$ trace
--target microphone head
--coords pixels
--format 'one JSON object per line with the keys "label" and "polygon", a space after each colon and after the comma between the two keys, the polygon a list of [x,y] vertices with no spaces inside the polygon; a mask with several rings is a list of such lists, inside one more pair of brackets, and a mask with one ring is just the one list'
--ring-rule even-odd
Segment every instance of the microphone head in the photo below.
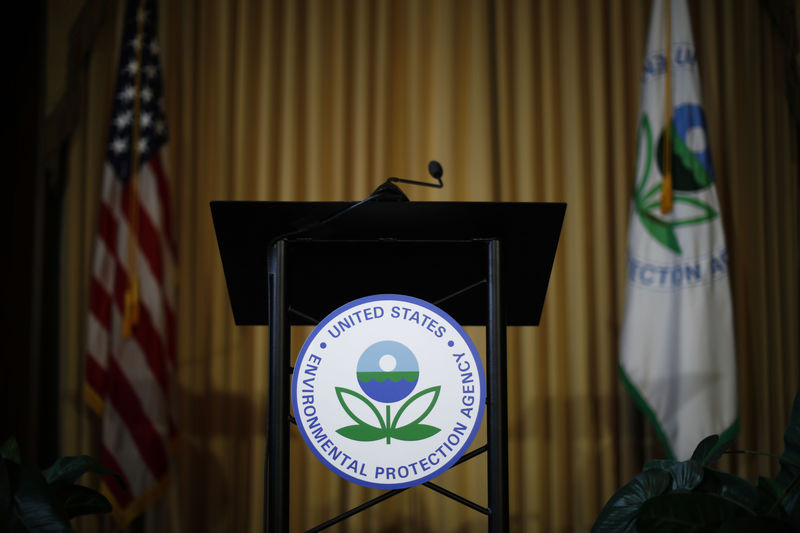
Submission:
{"label": "microphone head", "polygon": [[438,180],[440,180],[443,174],[443,169],[441,165],[438,161],[433,160],[429,162],[428,169],[430,175]]}

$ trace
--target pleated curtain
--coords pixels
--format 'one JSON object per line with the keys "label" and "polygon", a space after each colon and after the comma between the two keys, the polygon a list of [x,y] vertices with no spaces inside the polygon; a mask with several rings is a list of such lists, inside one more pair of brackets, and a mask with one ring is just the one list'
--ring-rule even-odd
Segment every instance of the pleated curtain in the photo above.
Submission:
{"label": "pleated curtain", "polygon": [[[234,325],[209,208],[210,200],[354,201],[362,199],[389,176],[425,179],[427,162],[436,158],[444,168],[444,190],[404,187],[415,201],[566,201],[568,208],[540,327],[510,328],[508,339],[510,509],[512,531],[549,532],[586,531],[611,493],[638,473],[645,461],[664,453],[618,380],[618,336],[624,308],[626,245],[644,43],[650,3],[637,0],[578,1],[394,0],[199,1],[175,0],[162,3],[160,31],[178,238],[178,380],[175,401],[179,430],[170,494],[147,520],[159,531],[261,531],[267,385],[267,328]],[[798,119],[789,109],[793,41],[780,31],[766,3],[749,0],[690,1],[712,152],[728,243],[736,330],[741,431],[735,447],[782,452],[782,433],[800,377],[798,345]],[[114,8],[104,20],[80,75],[83,89],[78,118],[68,142],[61,258],[61,446],[63,454],[98,453],[97,421],[82,404],[83,362],[91,248],[96,229],[99,183],[107,137],[122,8]],[[331,531],[438,532],[486,531],[486,517],[419,486],[334,527]],[[341,480],[321,465],[294,430],[291,435],[291,530],[305,530],[380,493]],[[486,505],[486,462],[484,456],[443,474],[437,483]],[[775,473],[778,464],[769,458],[725,457],[719,467],[749,478]],[[310,329],[292,328],[294,357]],[[107,522],[91,518],[81,521],[83,530],[101,530]],[[481,351],[485,341],[482,328],[468,328]],[[485,442],[484,426],[473,447]]]}

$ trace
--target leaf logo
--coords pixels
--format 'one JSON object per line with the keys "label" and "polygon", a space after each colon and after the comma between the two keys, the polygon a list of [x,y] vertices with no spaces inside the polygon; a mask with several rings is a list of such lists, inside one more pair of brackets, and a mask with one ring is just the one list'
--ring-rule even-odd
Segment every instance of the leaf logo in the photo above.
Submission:
{"label": "leaf logo", "polygon": [[[653,238],[678,255],[683,253],[674,230],[678,227],[709,222],[719,215],[712,206],[694,197],[679,192],[694,192],[713,186],[713,173],[706,136],[705,120],[700,107],[693,105],[685,105],[675,109],[675,116],[670,126],[672,134],[673,202],[690,208],[690,215],[680,219],[666,219],[661,217],[659,209],[660,203],[661,182],[649,185],[654,158],[663,176],[662,158],[654,157],[653,133],[648,116],[644,113],[640,121],[637,160],[643,163],[636,168],[643,167],[634,189],[634,208],[643,226]],[[663,152],[664,132],[661,133],[655,153]]]}
{"label": "leaf logo", "polygon": [[[431,412],[439,396],[441,387],[435,386],[419,392],[408,399],[400,408],[392,420],[391,405],[387,404],[384,418],[376,406],[366,397],[354,391],[341,387],[336,387],[337,398],[345,411],[356,424],[337,429],[337,433],[349,439],[360,441],[374,441],[386,438],[387,445],[391,443],[392,438],[405,441],[423,440],[438,433],[440,429],[430,425],[421,424],[422,420]],[[379,426],[367,423],[355,414],[354,410],[348,406],[348,401],[352,402],[357,401],[367,406],[375,416]],[[428,404],[423,413],[410,423],[401,426],[397,425],[403,414],[412,404],[417,403],[424,405],[427,400]],[[426,395],[430,398],[423,399]]]}
{"label": "leaf logo", "polygon": [[[439,428],[421,423],[433,409],[441,391],[441,386],[434,386],[416,393],[404,402],[392,419],[391,410],[392,404],[405,398],[412,392],[418,382],[419,370],[416,358],[411,350],[401,343],[387,340],[375,343],[366,349],[359,359],[356,372],[359,385],[367,396],[343,387],[335,387],[337,397],[343,409],[356,424],[337,429],[339,434],[349,439],[366,442],[386,439],[386,444],[391,444],[391,438],[407,441],[413,441],[425,439],[439,432]],[[422,412],[414,420],[404,425],[397,425],[409,408],[411,412]],[[374,423],[369,423],[356,413],[374,414]],[[385,419],[379,409],[369,398],[385,404]]]}

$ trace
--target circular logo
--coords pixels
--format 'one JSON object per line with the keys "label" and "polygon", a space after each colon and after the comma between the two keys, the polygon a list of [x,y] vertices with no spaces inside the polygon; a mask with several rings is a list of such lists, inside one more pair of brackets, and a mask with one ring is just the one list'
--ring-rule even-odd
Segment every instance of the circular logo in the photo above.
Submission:
{"label": "circular logo", "polygon": [[298,427],[309,448],[331,470],[347,480],[369,487],[387,489],[408,487],[432,479],[453,465],[470,445],[480,425],[485,401],[485,384],[482,365],[477,350],[465,331],[448,315],[430,303],[409,296],[386,294],[361,298],[339,308],[321,322],[304,343],[295,365],[292,383],[292,403]]}

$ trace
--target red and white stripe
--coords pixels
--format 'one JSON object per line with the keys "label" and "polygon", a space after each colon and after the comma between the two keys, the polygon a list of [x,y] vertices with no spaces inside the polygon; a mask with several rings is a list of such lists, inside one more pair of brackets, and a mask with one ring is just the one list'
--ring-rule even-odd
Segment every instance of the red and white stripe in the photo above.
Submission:
{"label": "red and white stripe", "polygon": [[165,480],[169,472],[169,441],[175,432],[169,402],[171,383],[176,367],[174,276],[175,247],[171,234],[169,185],[159,153],[141,166],[138,179],[138,217],[136,274],[139,281],[139,320],[128,339],[121,335],[124,310],[124,297],[133,273],[129,271],[129,214],[131,182],[124,183],[116,177],[110,164],[105,164],[98,232],[92,267],[86,367],[87,391],[90,406],[103,413],[102,442],[103,464],[123,475],[128,491],[109,478],[105,485],[121,511],[135,507]]}

